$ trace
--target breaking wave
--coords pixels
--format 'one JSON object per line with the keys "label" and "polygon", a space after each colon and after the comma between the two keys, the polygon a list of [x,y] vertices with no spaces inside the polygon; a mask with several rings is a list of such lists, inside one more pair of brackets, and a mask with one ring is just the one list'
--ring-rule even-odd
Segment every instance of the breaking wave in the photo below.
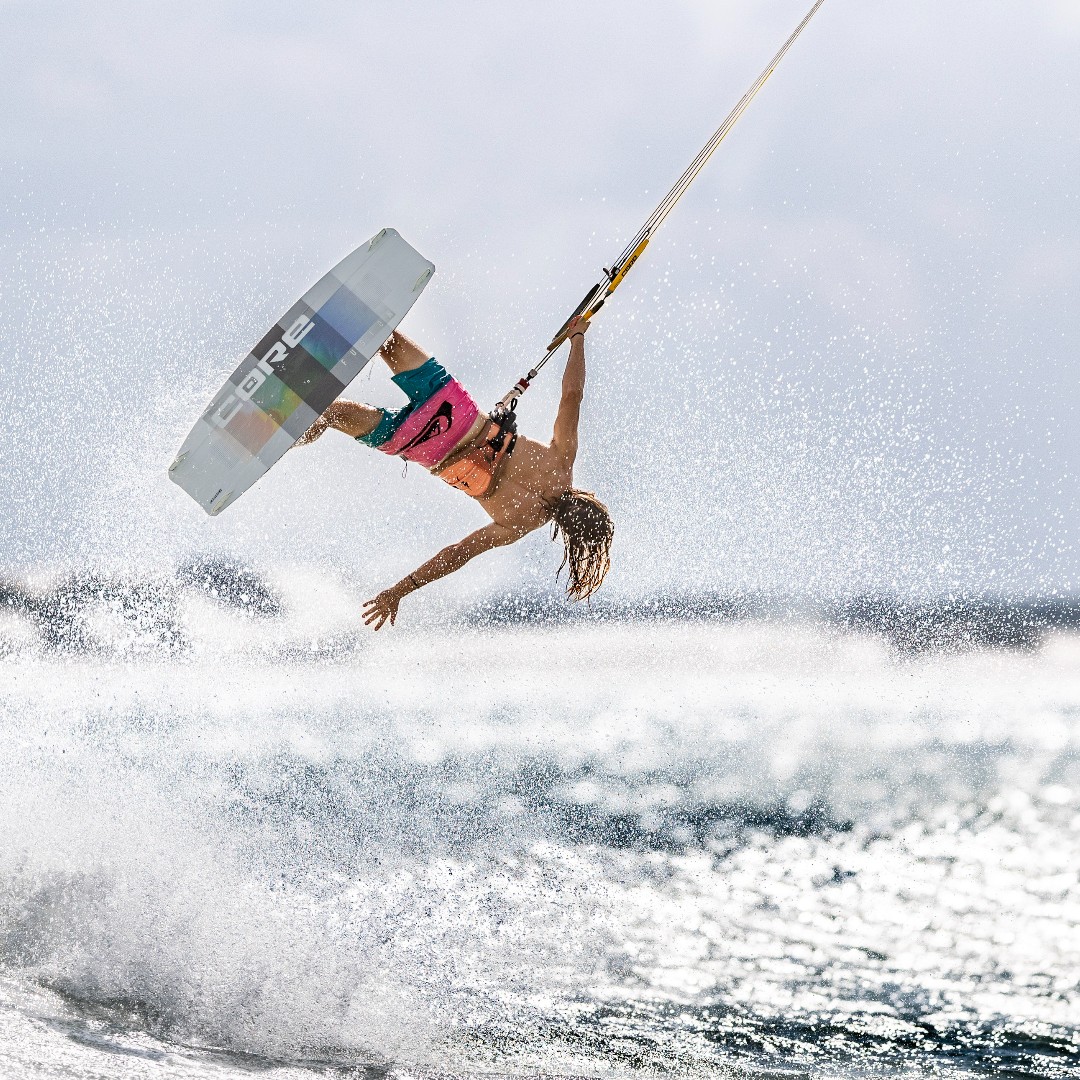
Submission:
{"label": "breaking wave", "polygon": [[206,557],[161,578],[126,581],[87,576],[5,587],[0,721],[7,753],[0,765],[0,986],[9,1063],[44,1064],[56,1075],[135,1076],[146,1060],[170,1062],[185,1075],[338,1068],[393,1073],[520,1071],[571,1074],[896,1070],[1066,1075],[1078,1049],[1075,1023],[1080,825],[1078,656],[1068,605],[795,604],[773,600],[599,607],[561,622],[544,599],[463,610],[426,631],[416,612],[390,635],[365,632],[356,615],[361,595],[345,577],[293,567],[269,574]]}

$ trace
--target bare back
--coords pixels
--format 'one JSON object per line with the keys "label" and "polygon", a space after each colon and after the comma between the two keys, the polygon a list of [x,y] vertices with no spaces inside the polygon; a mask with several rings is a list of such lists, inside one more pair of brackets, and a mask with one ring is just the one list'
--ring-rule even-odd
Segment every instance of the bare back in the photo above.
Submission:
{"label": "bare back", "polygon": [[531,531],[546,523],[550,515],[549,504],[572,486],[573,466],[557,448],[519,435],[512,454],[503,462],[497,474],[494,486],[486,497],[475,500],[495,523],[514,529]]}
{"label": "bare back", "polygon": [[[550,519],[550,505],[573,487],[573,470],[578,448],[578,425],[585,380],[585,362],[583,339],[587,324],[575,320],[575,332],[570,335],[570,353],[564,373],[561,400],[550,443],[545,444],[524,436],[518,436],[513,452],[500,464],[492,491],[477,501],[494,523],[518,537],[539,527]],[[490,422],[482,417],[466,442],[482,437]]]}

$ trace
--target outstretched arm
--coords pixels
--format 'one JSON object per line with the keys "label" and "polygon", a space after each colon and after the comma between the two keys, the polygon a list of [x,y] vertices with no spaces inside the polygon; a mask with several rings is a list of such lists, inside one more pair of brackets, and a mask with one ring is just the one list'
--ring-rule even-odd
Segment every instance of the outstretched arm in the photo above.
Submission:
{"label": "outstretched arm", "polygon": [[492,523],[472,533],[459,542],[447,547],[396,584],[365,603],[365,623],[379,630],[388,619],[394,625],[400,601],[410,593],[461,568],[471,559],[487,550],[511,544],[528,533],[529,528],[514,528]]}
{"label": "outstretched arm", "polygon": [[569,330],[570,352],[562,382],[562,395],[552,437],[552,446],[564,456],[572,466],[575,459],[578,446],[578,425],[586,375],[584,345],[584,335],[589,326],[588,322],[579,317],[570,324]]}

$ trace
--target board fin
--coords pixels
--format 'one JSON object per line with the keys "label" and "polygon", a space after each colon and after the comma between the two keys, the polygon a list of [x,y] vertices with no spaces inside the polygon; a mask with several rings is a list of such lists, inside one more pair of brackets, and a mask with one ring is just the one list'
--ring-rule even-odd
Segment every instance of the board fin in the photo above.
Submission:
{"label": "board fin", "polygon": [[210,516],[216,516],[222,512],[230,503],[233,497],[234,492],[230,491],[217,498],[212,504],[209,509]]}

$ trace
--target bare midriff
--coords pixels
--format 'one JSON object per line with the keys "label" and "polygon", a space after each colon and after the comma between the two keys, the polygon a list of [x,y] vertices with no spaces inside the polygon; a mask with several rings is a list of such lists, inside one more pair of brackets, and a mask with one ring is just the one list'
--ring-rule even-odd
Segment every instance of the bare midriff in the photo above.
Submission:
{"label": "bare midriff", "polygon": [[485,435],[491,423],[490,417],[481,411],[467,433],[439,463],[431,469],[432,473],[436,473],[448,463],[454,456],[474,443],[479,442],[481,435]]}

